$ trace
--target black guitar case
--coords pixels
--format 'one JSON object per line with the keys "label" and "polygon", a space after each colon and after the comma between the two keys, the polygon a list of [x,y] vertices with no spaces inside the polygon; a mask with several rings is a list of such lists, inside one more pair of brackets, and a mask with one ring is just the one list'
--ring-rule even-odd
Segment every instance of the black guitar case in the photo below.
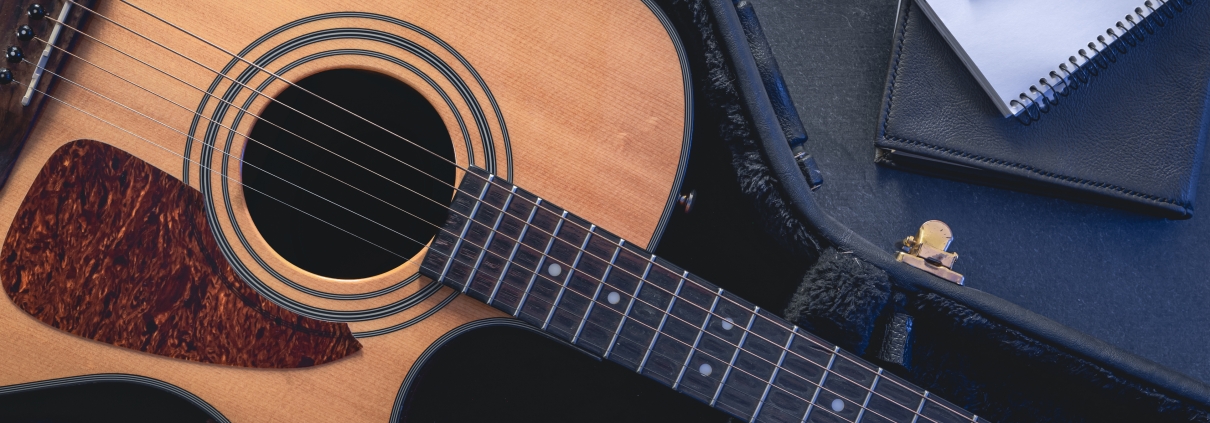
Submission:
{"label": "black guitar case", "polygon": [[[899,365],[909,379],[994,422],[1210,421],[1210,386],[1051,320],[1007,300],[967,286],[961,286],[896,260],[894,245],[876,245],[834,218],[830,209],[821,205],[812,189],[822,178],[817,168],[853,166],[849,163],[820,161],[814,166],[804,166],[794,150],[796,132],[785,123],[797,121],[793,107],[781,107],[786,87],[769,78],[769,70],[778,67],[753,20],[742,1],[738,10],[731,0],[709,0],[720,36],[727,49],[726,81],[733,81],[744,110],[736,111],[728,137],[739,178],[776,235],[792,249],[821,253],[786,312],[798,323],[872,359]],[[1020,246],[1046,249],[1054,240],[1030,240],[1011,234],[1002,237],[1005,250]],[[886,336],[895,333],[913,336],[907,359]],[[844,208],[850,212],[889,213],[880,207]],[[852,69],[846,83],[859,83],[861,69]],[[978,186],[991,195],[1021,195]],[[914,323],[910,331],[900,326],[905,315]],[[1079,253],[1079,244],[1054,254]],[[836,41],[840,49],[859,43]],[[1176,322],[1172,324],[1201,327],[1197,322]],[[868,132],[873,143],[873,126],[856,130]],[[869,162],[863,165],[873,169],[871,144]],[[892,33],[886,32],[885,42],[890,46]],[[1036,264],[1019,262],[1012,265],[1026,267]],[[1080,283],[1080,274],[1066,277]],[[878,110],[868,110],[871,121]],[[851,176],[842,168],[836,174]],[[1109,216],[1125,221],[1113,211]],[[816,52],[792,52],[806,56]]]}

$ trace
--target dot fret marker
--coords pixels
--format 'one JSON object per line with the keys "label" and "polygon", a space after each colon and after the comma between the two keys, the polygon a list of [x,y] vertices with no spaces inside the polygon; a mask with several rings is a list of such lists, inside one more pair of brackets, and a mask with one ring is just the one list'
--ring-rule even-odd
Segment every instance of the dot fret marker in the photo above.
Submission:
{"label": "dot fret marker", "polygon": [[617,304],[621,301],[620,294],[617,292],[609,292],[607,295],[607,301],[611,304]]}
{"label": "dot fret marker", "polygon": [[561,274],[562,270],[561,266],[556,263],[551,263],[548,268],[547,271],[550,276],[555,277],[559,276]]}

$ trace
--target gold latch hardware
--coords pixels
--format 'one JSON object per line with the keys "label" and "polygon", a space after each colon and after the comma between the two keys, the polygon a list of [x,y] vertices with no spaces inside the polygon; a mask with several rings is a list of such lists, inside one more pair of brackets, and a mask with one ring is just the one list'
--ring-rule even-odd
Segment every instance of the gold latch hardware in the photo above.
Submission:
{"label": "gold latch hardware", "polygon": [[924,223],[920,228],[916,236],[909,236],[902,242],[904,252],[898,253],[896,260],[905,263],[957,284],[964,285],[964,276],[952,270],[953,265],[958,257],[957,253],[947,251],[953,239],[952,231],[944,222],[937,220],[931,220]]}

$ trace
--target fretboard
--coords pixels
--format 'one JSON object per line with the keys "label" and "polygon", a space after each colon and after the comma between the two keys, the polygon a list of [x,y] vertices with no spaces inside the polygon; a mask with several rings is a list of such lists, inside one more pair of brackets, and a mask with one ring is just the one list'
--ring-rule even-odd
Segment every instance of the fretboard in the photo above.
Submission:
{"label": "fretboard", "polygon": [[623,366],[748,422],[971,422],[984,420],[928,393],[738,297],[522,189],[473,167],[458,187],[446,224],[434,239],[420,272],[516,317],[582,349]]}

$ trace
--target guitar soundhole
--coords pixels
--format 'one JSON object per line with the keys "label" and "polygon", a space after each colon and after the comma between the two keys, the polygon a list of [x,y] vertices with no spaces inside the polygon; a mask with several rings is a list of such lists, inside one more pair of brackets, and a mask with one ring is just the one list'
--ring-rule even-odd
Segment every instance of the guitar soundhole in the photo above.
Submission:
{"label": "guitar soundhole", "polygon": [[[446,206],[452,196],[456,168],[441,158],[454,160],[452,141],[437,111],[420,93],[394,78],[368,71],[342,69],[322,72],[295,83],[311,93],[290,86],[267,107],[252,130],[243,158],[242,175],[247,206],[259,233],[279,255],[296,266],[319,275],[343,279],[362,278],[382,274],[402,264],[429,242],[446,216]],[[317,96],[343,107],[347,112],[321,100]],[[356,116],[362,117],[386,129],[380,129]]]}

